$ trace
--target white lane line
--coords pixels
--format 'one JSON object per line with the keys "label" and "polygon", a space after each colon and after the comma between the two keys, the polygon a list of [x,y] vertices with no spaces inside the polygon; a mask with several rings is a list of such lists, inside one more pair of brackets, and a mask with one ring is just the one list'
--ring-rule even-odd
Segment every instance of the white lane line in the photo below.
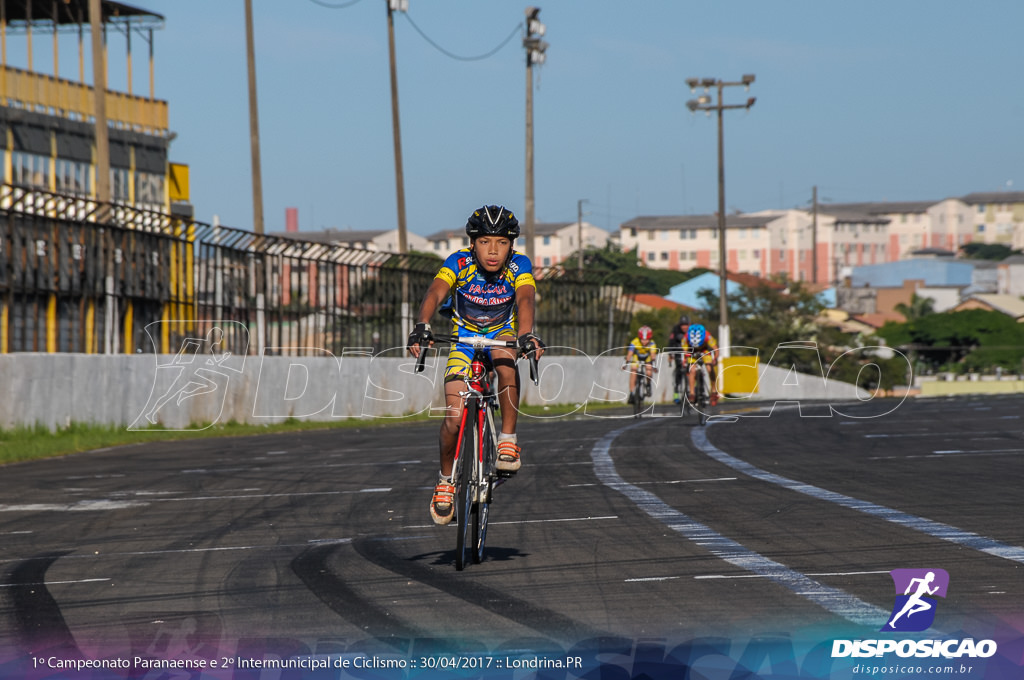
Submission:
{"label": "white lane line", "polygon": [[1024,449],[1004,449],[1000,450],[967,451],[961,450],[937,450],[930,454],[901,455],[897,456],[880,456],[870,457],[866,460],[920,459],[926,459],[943,458],[965,456],[990,456],[1017,455],[1024,453]]}
{"label": "white lane line", "polygon": [[895,433],[873,434],[866,434],[862,436],[865,438],[899,438],[922,437],[937,437],[950,436],[963,437],[964,431],[954,432],[931,432],[925,431],[914,433]]}
{"label": "white lane line", "polygon": [[[510,525],[521,524],[544,523],[553,523],[610,520],[618,519],[618,515],[610,516],[585,517],[571,518],[554,518],[534,520],[506,521],[492,521],[488,523],[491,525]],[[430,523],[429,525],[406,525],[401,528],[405,529],[412,529],[435,528],[438,526]]]}
{"label": "white lane line", "polygon": [[721,535],[668,505],[653,494],[623,480],[616,471],[610,453],[611,444],[621,434],[635,427],[658,421],[651,419],[607,433],[593,448],[591,453],[595,474],[602,483],[624,495],[650,516],[699,545],[706,546],[713,555],[743,570],[762,575],[831,612],[852,622],[863,625],[874,625],[890,613],[839,589],[819,583],[811,578],[746,548],[738,542]]}
{"label": "white lane line", "polygon": [[24,586],[46,586],[68,584],[93,583],[96,582],[106,582],[112,580],[109,578],[94,578],[90,579],[73,580],[61,581],[49,581],[34,583],[26,583],[4,584],[0,583],[0,588],[10,588]]}
{"label": "white lane line", "polygon": [[675,580],[681,578],[680,576],[666,576],[662,577],[656,577],[636,578],[624,579],[624,582],[628,583],[631,582],[651,582],[660,581]]}
{"label": "white lane line", "polygon": [[694,428],[691,437],[694,444],[710,457],[744,474],[818,499],[827,501],[874,516],[937,538],[1016,562],[1024,563],[1024,548],[1005,544],[989,538],[945,524],[827,490],[808,484],[789,479],[766,471],[731,456],[710,443],[704,430]]}
{"label": "white lane line", "polygon": [[400,461],[347,463],[326,463],[315,466],[317,467],[376,467],[388,465],[406,465],[421,464],[423,460],[404,460]]}
{"label": "white lane line", "polygon": [[960,454],[976,455],[1006,453],[1019,453],[1024,452],[1024,449],[1018,448],[1014,448],[1010,449],[975,450],[963,450],[959,449],[951,450],[937,450],[933,451],[933,454],[943,455]]}
{"label": "white lane line", "polygon": [[104,511],[147,506],[149,502],[133,501],[117,501],[105,499],[98,500],[85,500],[72,504],[24,504],[0,505],[0,512],[38,512],[51,511],[68,512],[91,511]]}
{"label": "white lane line", "polygon": [[498,524],[507,525],[541,523],[557,523],[568,522],[591,521],[611,520],[618,519],[618,516],[600,516],[596,517],[562,518],[555,518],[532,520],[506,521],[490,522],[491,525]]}
{"label": "white lane line", "polygon": [[[863,575],[889,574],[889,571],[882,570],[880,571],[869,571],[835,572],[809,573],[806,576],[821,577]],[[708,575],[699,575],[694,577],[695,580],[714,579],[733,579],[762,578],[766,576],[759,574],[710,574]]]}
{"label": "white lane line", "polygon": [[299,492],[294,492],[258,494],[225,495],[221,496],[208,496],[181,498],[169,498],[153,499],[153,502],[170,502],[214,500],[222,500],[256,498],[286,497],[307,496],[335,495],[369,493],[382,493],[391,491],[391,488],[369,488],[352,491]]}
{"label": "white lane line", "polygon": [[[635,485],[640,486],[648,485],[671,484],[698,483],[724,481],[735,481],[739,478],[733,477],[722,477],[720,478],[690,479],[680,480],[651,481],[639,482],[634,482]],[[600,484],[594,483],[581,483],[566,485],[566,488],[587,487],[597,486]]]}
{"label": "white lane line", "polygon": [[130,508],[145,507],[153,503],[183,502],[261,498],[312,496],[358,494],[367,493],[383,493],[390,492],[392,488],[368,488],[351,491],[297,492],[291,492],[271,494],[248,494],[170,498],[154,498],[144,501],[127,501],[103,499],[97,500],[85,500],[72,504],[42,504],[0,505],[0,512],[36,512],[51,511],[68,512],[116,510]]}

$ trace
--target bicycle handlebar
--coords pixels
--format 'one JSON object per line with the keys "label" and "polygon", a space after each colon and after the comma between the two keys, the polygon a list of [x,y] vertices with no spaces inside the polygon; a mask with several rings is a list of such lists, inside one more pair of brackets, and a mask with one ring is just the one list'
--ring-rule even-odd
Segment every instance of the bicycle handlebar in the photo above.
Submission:
{"label": "bicycle handlebar", "polygon": [[[464,344],[479,350],[488,347],[500,347],[512,349],[518,348],[517,342],[513,340],[501,340],[478,335],[461,337],[443,334],[433,334],[434,341],[448,342],[452,344]],[[535,385],[539,385],[539,378],[537,370],[538,361],[534,351],[525,354],[530,361],[530,377]],[[422,372],[425,364],[425,354],[423,350],[428,346],[420,342],[421,351],[416,364],[416,372]]]}

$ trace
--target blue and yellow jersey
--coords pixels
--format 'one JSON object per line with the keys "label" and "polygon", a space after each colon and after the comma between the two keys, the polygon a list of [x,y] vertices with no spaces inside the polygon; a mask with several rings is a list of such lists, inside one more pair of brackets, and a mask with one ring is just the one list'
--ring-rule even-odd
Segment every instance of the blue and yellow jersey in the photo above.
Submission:
{"label": "blue and yellow jersey", "polygon": [[632,360],[647,363],[653,363],[658,350],[656,343],[652,340],[649,344],[644,345],[638,336],[633,338],[626,353],[632,352]]}
{"label": "blue and yellow jersey", "polygon": [[510,261],[504,272],[489,280],[478,267],[469,247],[450,254],[439,270],[435,278],[444,280],[452,288],[454,320],[455,324],[475,333],[487,333],[492,330],[507,325],[514,329],[516,320],[516,291],[523,286],[536,287],[530,259],[514,250]]}
{"label": "blue and yellow jersey", "polygon": [[718,344],[714,337],[707,333],[703,344],[697,347],[685,347],[684,350],[691,353],[690,359],[690,363],[695,363],[701,357],[705,363],[714,363],[717,359]]}

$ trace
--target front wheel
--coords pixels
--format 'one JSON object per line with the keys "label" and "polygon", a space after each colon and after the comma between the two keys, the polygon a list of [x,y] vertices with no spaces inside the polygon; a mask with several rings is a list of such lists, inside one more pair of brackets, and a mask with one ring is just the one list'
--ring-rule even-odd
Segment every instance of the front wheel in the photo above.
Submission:
{"label": "front wheel", "polygon": [[641,374],[637,376],[636,385],[634,392],[634,398],[633,402],[635,418],[640,418],[643,410],[643,403],[645,396],[645,376]]}
{"label": "front wheel", "polygon": [[456,477],[458,486],[457,495],[456,517],[458,531],[456,553],[456,569],[462,571],[467,563],[467,550],[473,545],[469,529],[476,523],[474,508],[474,475],[477,435],[475,410],[467,404],[462,436],[460,437],[456,459],[457,472]]}
{"label": "front wheel", "polygon": [[710,408],[710,388],[709,377],[706,368],[701,367],[696,378],[697,381],[695,387],[697,388],[696,401],[699,418],[699,424],[705,427],[709,416],[708,412]]}
{"label": "front wheel", "polygon": [[492,420],[484,420],[481,439],[482,453],[482,459],[485,463],[483,471],[483,477],[480,481],[480,489],[481,495],[474,507],[473,542],[473,562],[479,564],[483,559],[489,513],[489,508],[492,497],[496,462],[495,435],[492,426]]}

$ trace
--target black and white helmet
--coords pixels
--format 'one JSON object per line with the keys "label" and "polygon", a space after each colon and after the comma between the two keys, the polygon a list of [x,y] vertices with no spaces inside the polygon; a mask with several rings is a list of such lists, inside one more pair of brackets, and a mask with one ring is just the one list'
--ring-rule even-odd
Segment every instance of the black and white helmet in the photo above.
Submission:
{"label": "black and white helmet", "polygon": [[472,239],[482,236],[499,236],[515,240],[520,234],[519,222],[512,212],[502,206],[486,205],[474,211],[468,219],[466,226],[466,233]]}

